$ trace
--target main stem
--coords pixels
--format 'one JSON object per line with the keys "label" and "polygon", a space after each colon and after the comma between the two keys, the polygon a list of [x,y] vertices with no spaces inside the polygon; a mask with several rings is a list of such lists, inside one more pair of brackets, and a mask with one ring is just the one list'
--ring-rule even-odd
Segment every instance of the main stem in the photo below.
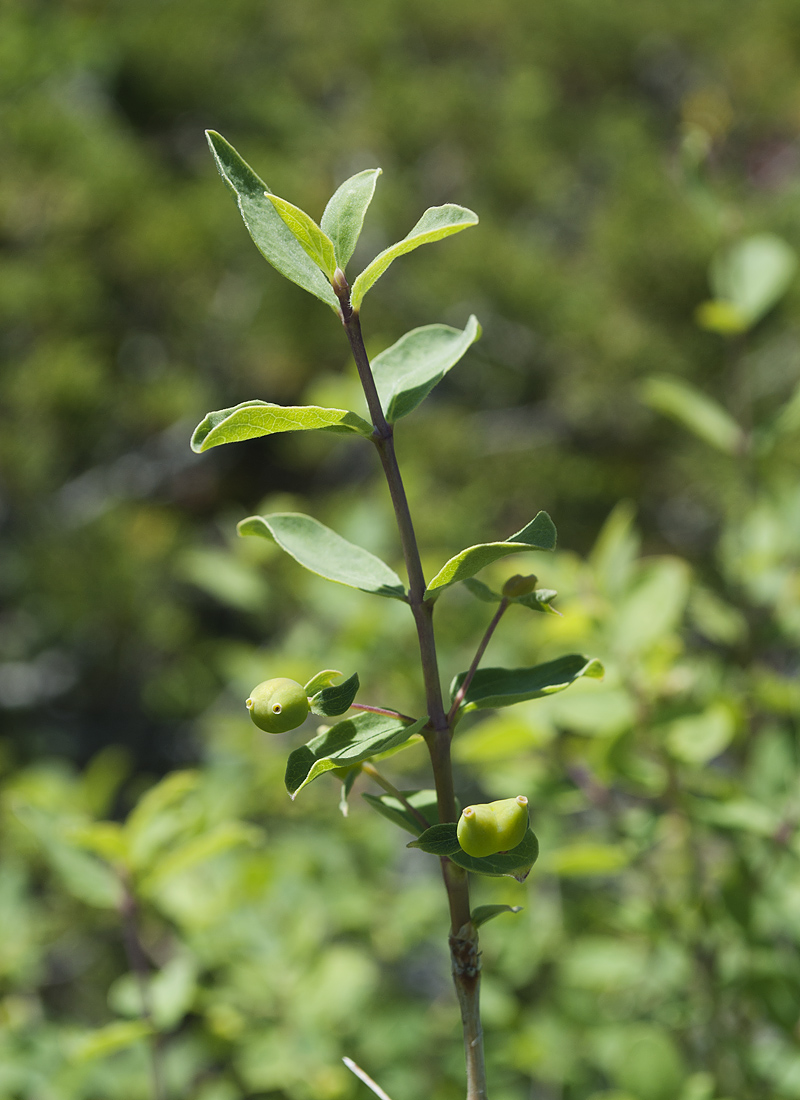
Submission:
{"label": "main stem", "polygon": [[[364,344],[358,314],[350,307],[349,290],[343,278],[333,283],[342,308],[342,317],[374,426],[373,439],[380,457],[393,505],[409,581],[409,603],[416,625],[429,721],[426,737],[434,778],[440,823],[455,822],[457,818],[450,749],[452,728],[444,709],[432,617],[433,603],[424,599],[426,585],[409,506],[394,447],[393,426],[385,420]],[[487,1100],[482,1027],[479,1008],[480,962],[477,931],[471,922],[467,872],[446,858],[441,858],[441,867],[449,904],[451,923],[449,940],[453,977],[462,1017],[467,1075],[467,1100]]]}

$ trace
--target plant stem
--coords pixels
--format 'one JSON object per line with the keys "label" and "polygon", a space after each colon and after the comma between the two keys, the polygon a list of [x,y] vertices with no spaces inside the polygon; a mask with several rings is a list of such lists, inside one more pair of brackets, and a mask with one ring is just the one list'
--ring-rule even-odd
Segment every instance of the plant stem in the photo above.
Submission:
{"label": "plant stem", "polygon": [[418,822],[424,829],[430,828],[430,824],[421,812],[411,805],[404,795],[370,763],[364,762],[362,765],[362,771],[368,775],[386,791],[398,800]]}
{"label": "plant stem", "polygon": [[451,726],[470,686],[484,653],[493,634],[502,617],[509,605],[508,599],[504,598],[500,603],[498,609],[486,631],[464,680],[457,693],[447,717],[448,722]]}
{"label": "plant stem", "polygon": [[[128,963],[135,978],[140,994],[142,1018],[153,1027],[153,1021],[148,984],[150,969],[145,952],[138,934],[137,919],[138,906],[135,898],[127,882],[122,879],[123,895],[119,905],[124,944]],[[152,1093],[154,1100],[165,1100],[166,1095],[161,1074],[159,1037],[155,1032],[149,1037]]]}
{"label": "plant stem", "polygon": [[[440,822],[455,822],[457,818],[450,750],[451,728],[444,710],[432,618],[434,602],[425,600],[425,580],[409,506],[394,447],[393,426],[387,422],[383,413],[363,340],[358,313],[351,310],[348,287],[333,285],[342,307],[342,317],[375,429],[372,437],[379,454],[393,504],[409,581],[409,602],[416,625],[429,722],[426,738],[431,759]],[[462,1017],[467,1071],[467,1100],[487,1100],[482,1031],[479,1008],[480,958],[477,932],[470,919],[468,874],[445,857],[440,862],[450,910],[451,930],[449,939],[453,977]]]}

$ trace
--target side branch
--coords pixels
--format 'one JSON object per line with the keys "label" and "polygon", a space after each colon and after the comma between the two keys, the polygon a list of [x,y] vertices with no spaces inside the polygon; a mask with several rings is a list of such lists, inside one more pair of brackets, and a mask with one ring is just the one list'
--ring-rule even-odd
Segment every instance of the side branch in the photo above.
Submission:
{"label": "side branch", "polygon": [[451,727],[453,722],[470,686],[476,672],[490,640],[496,628],[509,605],[508,599],[504,598],[501,602],[495,615],[490,623],[476,652],[475,656],[464,680],[455,697],[447,718],[448,723]]}

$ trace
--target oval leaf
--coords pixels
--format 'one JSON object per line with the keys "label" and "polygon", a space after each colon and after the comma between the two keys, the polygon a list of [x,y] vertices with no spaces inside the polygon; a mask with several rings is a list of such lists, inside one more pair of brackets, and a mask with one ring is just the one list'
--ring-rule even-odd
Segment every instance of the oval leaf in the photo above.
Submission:
{"label": "oval leaf", "polygon": [[285,782],[287,790],[294,800],[301,789],[325,772],[338,768],[351,766],[402,743],[419,732],[428,721],[427,716],[410,725],[388,716],[365,712],[333,726],[290,754],[287,763]]}
{"label": "oval leaf", "polygon": [[642,399],[646,405],[678,422],[706,443],[725,453],[733,455],[742,452],[746,442],[744,432],[730,414],[716,402],[686,382],[666,377],[653,377],[646,380],[642,388]]}
{"label": "oval leaf", "polygon": [[[602,664],[596,659],[591,659],[574,653],[530,668],[515,669],[495,668],[478,669],[466,693],[461,709],[465,713],[478,709],[502,707],[551,694],[564,690],[580,677],[601,678],[604,673]],[[451,687],[451,699],[455,698],[467,674],[461,673],[454,678]]]}
{"label": "oval leaf", "polygon": [[346,410],[322,408],[317,406],[283,406],[259,400],[251,400],[230,408],[208,413],[194,431],[191,441],[192,450],[199,453],[220,445],[288,431],[321,430],[343,433],[355,433],[370,437],[374,427],[355,413]]}
{"label": "oval leaf", "polygon": [[365,295],[396,258],[413,250],[423,244],[436,241],[477,224],[479,219],[475,213],[468,209],[455,204],[445,204],[425,211],[420,219],[404,239],[380,253],[356,279],[352,289],[351,302],[354,311],[358,310]]}
{"label": "oval leaf", "polygon": [[270,264],[281,274],[327,304],[338,314],[339,304],[329,281],[303,248],[267,197],[270,192],[267,186],[224,138],[210,129],[206,134],[218,171],[235,196],[244,222],[255,244]]}
{"label": "oval leaf", "polygon": [[[393,795],[385,794],[378,796],[362,792],[362,797],[381,815],[418,837],[423,831],[423,827],[406,806]],[[401,791],[408,803],[416,809],[427,820],[432,823],[438,823],[438,804],[436,791],[432,789]]]}
{"label": "oval leaf", "polygon": [[301,209],[283,199],[271,194],[267,190],[265,194],[302,248],[318,267],[332,280],[337,265],[333,243],[318,225]]}
{"label": "oval leaf", "polygon": [[525,551],[540,550],[555,550],[557,540],[556,529],[549,515],[541,510],[528,525],[505,541],[474,545],[464,550],[454,558],[450,559],[429,584],[424,598],[429,599],[438,595],[444,588],[470,577],[488,565],[508,555]]}
{"label": "oval leaf", "polygon": [[746,322],[746,327],[752,326],[770,310],[788,290],[797,268],[797,255],[787,242],[774,234],[762,233],[743,239],[715,257],[711,266],[711,284],[717,298],[731,303]]}
{"label": "oval leaf", "polygon": [[355,673],[340,685],[326,687],[314,694],[310,699],[310,707],[313,714],[329,717],[341,715],[347,711],[355,698],[360,686],[358,674]]}
{"label": "oval leaf", "polygon": [[333,243],[336,261],[343,271],[352,255],[360,235],[365,214],[373,197],[378,176],[383,172],[380,168],[360,172],[346,180],[337,190],[327,204],[320,223],[321,228]]}
{"label": "oval leaf", "polygon": [[536,837],[529,827],[520,845],[509,851],[483,857],[472,857],[462,850],[457,839],[455,823],[450,822],[443,824],[435,825],[421,834],[416,840],[409,843],[407,847],[420,849],[430,854],[448,858],[453,862],[469,871],[493,877],[509,876],[523,882],[539,855],[539,845]]}
{"label": "oval leaf", "polygon": [[332,686],[334,682],[342,676],[341,671],[328,669],[320,671],[305,684],[304,689],[308,697],[310,697],[318,693],[324,688]]}
{"label": "oval leaf", "polygon": [[297,513],[278,513],[267,516],[254,516],[240,521],[237,528],[240,535],[270,537],[287,553],[308,570],[327,579],[370,593],[402,600],[406,599],[405,589],[399,577],[383,562],[368,551],[351,543],[311,517]]}
{"label": "oval leaf", "polygon": [[521,906],[513,906],[502,904],[493,904],[476,907],[472,912],[470,918],[472,924],[477,928],[484,924],[495,917],[504,913],[510,913],[515,914],[523,910]]}
{"label": "oval leaf", "polygon": [[475,316],[471,315],[463,331],[441,324],[425,326],[408,332],[389,348],[374,358],[372,365],[373,374],[383,410],[389,422],[394,422],[414,410],[481,335],[481,328]]}

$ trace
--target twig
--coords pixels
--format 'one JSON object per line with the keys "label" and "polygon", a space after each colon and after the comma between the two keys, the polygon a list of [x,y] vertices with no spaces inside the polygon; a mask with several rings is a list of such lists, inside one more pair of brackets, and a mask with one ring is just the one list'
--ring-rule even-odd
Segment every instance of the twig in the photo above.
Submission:
{"label": "twig", "polygon": [[448,724],[451,725],[466,695],[485,651],[494,632],[509,604],[509,600],[504,598],[501,602],[495,615],[490,623],[478,648],[472,663],[461,686],[456,695],[447,717]]}
{"label": "twig", "polygon": [[364,762],[362,765],[362,771],[368,775],[401,803],[423,827],[423,829],[428,829],[430,824],[421,812],[411,805],[404,795],[370,763]]}
{"label": "twig", "polygon": [[390,1100],[386,1092],[362,1069],[349,1057],[343,1057],[342,1060],[346,1067],[352,1071],[361,1081],[367,1085],[380,1100]]}

